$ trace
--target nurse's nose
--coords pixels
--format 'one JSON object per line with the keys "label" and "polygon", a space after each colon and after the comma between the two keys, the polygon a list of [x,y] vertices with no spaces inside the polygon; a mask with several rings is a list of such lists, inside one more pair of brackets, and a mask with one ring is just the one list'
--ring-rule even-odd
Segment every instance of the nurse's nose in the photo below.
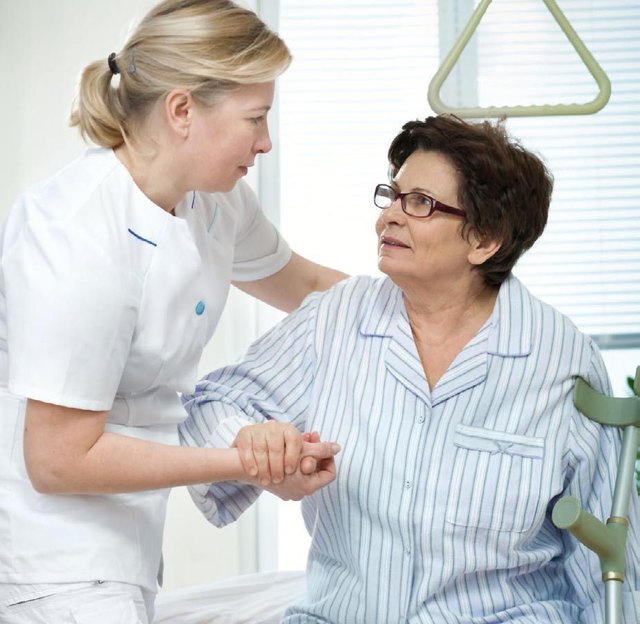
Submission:
{"label": "nurse's nose", "polygon": [[268,127],[265,123],[264,130],[258,138],[254,145],[255,153],[268,153],[272,148],[272,144],[269,133]]}

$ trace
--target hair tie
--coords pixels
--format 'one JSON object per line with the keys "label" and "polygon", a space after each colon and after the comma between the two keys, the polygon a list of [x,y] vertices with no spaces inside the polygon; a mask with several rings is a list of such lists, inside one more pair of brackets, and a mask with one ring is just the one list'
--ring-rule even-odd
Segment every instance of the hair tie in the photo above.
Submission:
{"label": "hair tie", "polygon": [[117,64],[116,59],[116,53],[114,52],[108,56],[108,64],[109,68],[113,75],[119,74],[120,70]]}
{"label": "hair tie", "polygon": [[130,64],[128,70],[128,72],[132,74],[137,72],[137,70],[135,62],[136,58],[136,48],[135,46],[131,48],[130,60]]}

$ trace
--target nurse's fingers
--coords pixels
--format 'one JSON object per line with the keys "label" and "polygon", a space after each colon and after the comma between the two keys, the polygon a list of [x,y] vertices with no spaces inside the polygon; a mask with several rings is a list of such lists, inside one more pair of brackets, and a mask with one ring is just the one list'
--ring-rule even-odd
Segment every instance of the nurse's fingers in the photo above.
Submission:
{"label": "nurse's fingers", "polygon": [[292,474],[297,470],[301,457],[301,453],[303,446],[303,437],[299,431],[293,426],[289,426],[284,431],[284,441],[285,445],[284,456],[284,472],[287,474]]}
{"label": "nurse's fingers", "polygon": [[268,451],[268,455],[267,459],[270,472],[270,482],[275,483],[280,483],[284,477],[285,467],[284,469],[285,446],[286,430],[274,429],[268,430],[268,435],[266,439]]}
{"label": "nurse's fingers", "polygon": [[270,452],[268,440],[263,429],[254,433],[253,440],[253,456],[258,469],[257,478],[262,485],[268,485],[271,481],[271,471],[269,457]]}
{"label": "nurse's fingers", "polygon": [[[292,424],[273,421],[245,426],[239,432],[233,445],[238,449],[243,467],[250,476],[257,478],[260,484],[281,483],[284,478],[285,474],[292,474],[297,470],[300,463],[303,444],[303,436]],[[328,453],[326,448],[312,445],[308,454],[313,456],[326,457]],[[314,433],[315,437],[306,437],[314,442],[319,442],[319,436]],[[309,470],[315,472],[315,462]]]}
{"label": "nurse's fingers", "polygon": [[302,435],[292,424],[275,421],[270,421],[264,424],[264,431],[266,432],[269,455],[269,465],[271,472],[271,482],[278,484],[284,479],[285,474],[293,474],[298,468],[301,456],[303,441]]}
{"label": "nurse's fingers", "polygon": [[258,472],[256,463],[254,457],[253,450],[251,426],[244,426],[238,433],[232,445],[232,448],[237,448],[239,456],[243,469],[248,476],[255,477]]}
{"label": "nurse's fingers", "polygon": [[[282,457],[284,450],[284,443],[280,423],[259,423],[245,426],[239,431],[233,444],[238,450],[243,468],[248,475],[255,478],[262,485],[266,485],[272,482],[272,470],[271,465],[272,457],[276,465],[275,474],[281,480],[283,476]],[[276,468],[279,463],[280,469]]]}
{"label": "nurse's fingers", "polygon": [[[302,458],[300,462],[300,469],[301,473],[305,475],[309,475],[317,471],[317,462],[315,458],[307,456]],[[303,435],[304,442],[308,442],[315,443],[320,442],[320,436],[318,432],[305,432]]]}

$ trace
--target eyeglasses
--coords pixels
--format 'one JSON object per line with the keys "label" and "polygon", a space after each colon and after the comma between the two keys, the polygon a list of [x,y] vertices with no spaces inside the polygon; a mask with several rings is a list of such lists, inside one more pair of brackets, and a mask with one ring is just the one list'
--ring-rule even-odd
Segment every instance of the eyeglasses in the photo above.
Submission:
{"label": "eyeglasses", "polygon": [[410,216],[418,218],[427,218],[431,216],[435,210],[464,217],[466,213],[461,209],[449,206],[438,201],[432,197],[423,193],[418,192],[400,193],[390,186],[385,184],[380,184],[376,186],[374,194],[374,202],[375,206],[381,209],[387,209],[398,199],[400,199],[403,212]]}

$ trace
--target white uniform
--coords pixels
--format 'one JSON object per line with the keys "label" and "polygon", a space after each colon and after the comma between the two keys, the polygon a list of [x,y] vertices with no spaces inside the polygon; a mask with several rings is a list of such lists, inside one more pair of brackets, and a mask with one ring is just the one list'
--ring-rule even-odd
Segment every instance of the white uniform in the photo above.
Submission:
{"label": "white uniform", "polygon": [[134,584],[154,593],[160,564],[162,536],[168,490],[116,495],[67,496],[39,494],[32,488],[24,464],[22,442],[25,397],[74,408],[109,411],[107,430],[168,444],[177,444],[176,425],[186,417],[176,393],[193,391],[199,358],[219,319],[231,280],[256,280],[278,272],[290,259],[289,247],[263,215],[250,188],[241,180],[231,192],[218,194],[190,193],[176,208],[175,217],[153,204],[139,189],[111,150],[93,149],[47,181],[22,195],[1,231],[0,332],[0,583],[20,584],[61,583],[102,580]]}

